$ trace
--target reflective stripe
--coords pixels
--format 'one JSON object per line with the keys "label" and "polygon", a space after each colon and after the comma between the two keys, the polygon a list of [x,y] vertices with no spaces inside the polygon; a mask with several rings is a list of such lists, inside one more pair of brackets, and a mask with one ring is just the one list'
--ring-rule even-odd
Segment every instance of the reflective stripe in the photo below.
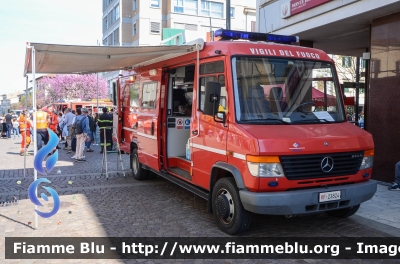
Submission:
{"label": "reflective stripe", "polygon": [[208,151],[219,154],[224,155],[226,156],[227,154],[226,155],[226,150],[219,149],[215,148],[209,147],[202,145],[192,143],[191,145],[196,148]]}
{"label": "reflective stripe", "polygon": [[137,130],[126,127],[123,127],[124,130],[127,130],[133,132],[137,132]]}
{"label": "reflective stripe", "polygon": [[149,135],[144,133],[138,132],[137,133],[138,135],[148,138],[152,139],[157,140],[157,137],[155,136]]}
{"label": "reflective stripe", "polygon": [[[197,144],[192,143],[191,145],[196,148],[208,151],[219,154],[224,155],[226,156],[227,154],[225,150],[209,147],[203,145]],[[243,160],[246,160],[246,155],[237,153],[233,153],[233,157],[236,158]]]}
{"label": "reflective stripe", "polygon": [[237,153],[233,153],[233,157],[243,160],[246,160],[246,155]]}

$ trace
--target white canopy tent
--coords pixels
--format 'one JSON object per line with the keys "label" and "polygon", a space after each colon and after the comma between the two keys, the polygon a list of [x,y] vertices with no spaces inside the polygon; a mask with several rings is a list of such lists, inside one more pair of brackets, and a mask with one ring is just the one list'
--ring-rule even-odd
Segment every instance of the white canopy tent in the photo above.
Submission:
{"label": "white canopy tent", "polygon": [[[33,123],[36,124],[36,81],[35,74],[52,74],[95,73],[122,70],[128,70],[173,58],[203,49],[204,43],[203,39],[199,39],[179,46],[138,46],[134,47],[114,46],[81,46],[37,43],[27,43],[24,67],[24,78],[28,74],[32,74],[33,86]],[[33,131],[33,136],[35,140],[34,149],[34,157],[36,157],[37,150],[36,139],[36,125]],[[37,172],[34,168],[34,180],[37,181]],[[37,228],[37,214],[35,214],[35,228]]]}
{"label": "white canopy tent", "polygon": [[28,43],[26,50],[24,69],[24,76],[30,73],[51,74],[94,73],[121,70],[127,70],[180,56],[203,48],[205,42],[201,39],[178,46],[138,46],[134,47],[114,46],[80,46],[34,43]]}

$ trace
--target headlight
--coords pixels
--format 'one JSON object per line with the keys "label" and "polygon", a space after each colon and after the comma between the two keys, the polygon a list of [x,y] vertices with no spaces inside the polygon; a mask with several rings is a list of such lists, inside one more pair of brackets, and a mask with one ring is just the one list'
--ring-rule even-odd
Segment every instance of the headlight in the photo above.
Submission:
{"label": "headlight", "polygon": [[360,169],[361,170],[371,168],[373,165],[373,161],[374,157],[372,156],[366,156],[368,157],[364,157],[361,164]]}
{"label": "headlight", "polygon": [[250,172],[253,176],[264,177],[284,177],[283,169],[282,168],[280,163],[263,163],[247,162],[248,168]]}

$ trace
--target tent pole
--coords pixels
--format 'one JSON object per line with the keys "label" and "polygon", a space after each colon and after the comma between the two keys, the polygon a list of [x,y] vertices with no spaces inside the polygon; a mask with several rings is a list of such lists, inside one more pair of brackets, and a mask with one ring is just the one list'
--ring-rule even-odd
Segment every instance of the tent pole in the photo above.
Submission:
{"label": "tent pole", "polygon": [[[27,148],[26,144],[27,128],[27,114],[26,116],[24,112],[25,117],[24,122],[25,129],[24,144],[24,171],[23,176],[24,174],[24,180],[26,176],[26,156]],[[28,89],[28,75],[26,75],[26,82],[25,99],[25,111],[27,111],[27,103],[28,97],[27,99]],[[22,137],[22,134],[21,135]]]}
{"label": "tent pole", "polygon": [[99,93],[98,78],[98,73],[96,73],[97,79],[97,113],[99,113]]}
{"label": "tent pole", "polygon": [[[37,139],[36,114],[36,106],[37,108],[36,101],[36,85],[35,70],[36,72],[35,65],[35,49],[33,45],[32,47],[32,68],[33,88],[33,92],[32,96],[33,102],[33,123],[34,127],[33,131],[34,147],[34,158],[36,157],[37,151]],[[37,208],[37,205],[35,205],[35,229],[39,228],[38,227],[38,216],[36,212]],[[34,181],[38,180],[37,179],[37,171],[34,167]],[[37,187],[35,191],[35,195],[37,198]]]}

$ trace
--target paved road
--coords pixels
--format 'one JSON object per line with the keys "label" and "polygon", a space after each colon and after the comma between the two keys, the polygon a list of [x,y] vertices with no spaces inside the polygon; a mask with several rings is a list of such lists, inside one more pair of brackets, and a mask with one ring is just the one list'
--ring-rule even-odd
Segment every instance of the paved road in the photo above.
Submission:
{"label": "paved road", "polygon": [[[32,170],[28,170],[27,178],[23,179],[23,157],[14,154],[17,144],[11,140],[0,140],[0,155],[3,157],[0,162],[0,199],[9,199],[15,195],[21,199],[19,204],[0,207],[0,237],[16,236],[33,237],[98,237],[102,236],[133,237],[230,237],[219,230],[211,214],[206,213],[206,202],[187,191],[163,179],[158,179],[140,182],[133,179],[128,172],[126,179],[121,175],[111,174],[108,180],[99,174],[101,167],[101,155],[98,148],[92,153],[86,155],[88,163],[72,163],[70,156],[61,151],[58,164],[48,177],[51,186],[60,194],[61,208],[55,216],[47,219],[39,218],[38,230],[31,229],[34,222],[33,205],[27,197],[27,189],[32,180]],[[344,236],[355,237],[388,237],[387,232],[382,232],[378,223],[357,216],[346,219],[337,219],[322,215],[287,218],[280,216],[268,216],[256,215],[250,229],[239,236],[264,237],[340,237]],[[190,261],[152,261],[157,263],[198,262],[223,263],[232,262],[226,260]],[[306,262],[335,263],[349,263],[345,260],[310,260]],[[291,263],[304,263],[304,260],[268,260],[268,262]],[[238,263],[264,263],[263,259],[232,261]],[[4,238],[0,243],[0,259],[4,259]],[[27,163],[31,169],[33,162],[32,157],[27,157]],[[8,263],[35,263],[31,260],[18,261]],[[124,164],[128,167],[129,157],[124,155]],[[50,263],[65,263],[67,260],[55,260]],[[122,262],[115,260],[107,260],[103,263]],[[116,159],[116,154],[109,154],[110,159]],[[139,260],[125,261],[130,263],[143,262]],[[102,263],[101,260],[91,261],[85,262]],[[73,263],[82,263],[82,261],[69,260]],[[53,173],[61,169],[61,174]],[[44,205],[51,208],[52,203]],[[22,184],[16,184],[19,179]]]}

